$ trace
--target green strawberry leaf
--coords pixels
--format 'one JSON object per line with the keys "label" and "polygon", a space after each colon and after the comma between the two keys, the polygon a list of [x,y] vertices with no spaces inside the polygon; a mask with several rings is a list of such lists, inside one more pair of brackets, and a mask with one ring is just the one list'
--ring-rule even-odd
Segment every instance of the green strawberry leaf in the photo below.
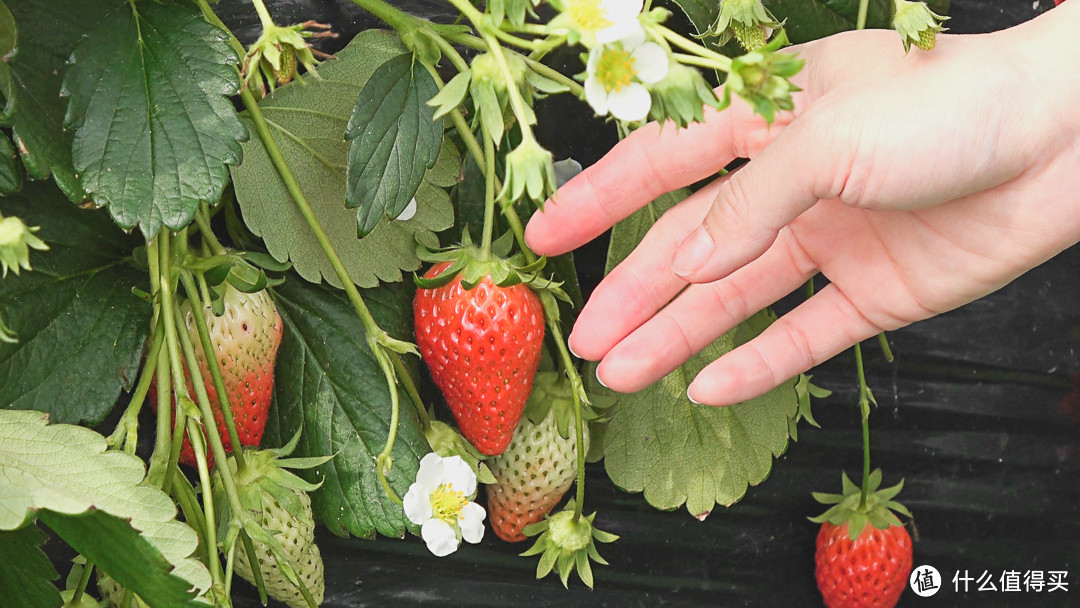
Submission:
{"label": "green strawberry leaf", "polygon": [[229,178],[227,166],[241,162],[240,142],[247,134],[228,97],[239,90],[236,55],[226,40],[226,33],[207,23],[195,5],[122,2],[90,29],[71,55],[73,63],[63,81],[63,92],[70,100],[64,124],[75,130],[72,155],[83,186],[98,206],[107,206],[115,222],[125,230],[138,226],[147,239],[154,237],[163,225],[172,231],[182,229],[191,221],[200,201],[218,201]]}
{"label": "green strawberry leaf", "polygon": [[[275,393],[264,441],[265,445],[285,445],[299,427],[303,429],[295,457],[335,456],[331,461],[301,473],[309,481],[323,486],[311,496],[316,517],[335,534],[371,538],[377,533],[392,537],[402,537],[408,525],[401,508],[385,495],[376,476],[375,457],[383,449],[389,429],[390,413],[389,393],[383,373],[368,346],[364,328],[344,295],[330,288],[301,281],[294,274],[273,291],[285,328],[275,371]],[[415,480],[420,458],[430,450],[407,396],[400,391],[401,413],[389,482],[400,497]],[[401,340],[411,335],[411,285],[402,283],[363,292],[364,299],[381,328]]]}
{"label": "green strawberry leaf", "polygon": [[[787,383],[762,396],[735,406],[716,408],[694,404],[686,398],[686,386],[706,364],[757,334],[774,320],[770,312],[762,312],[740,325],[660,381],[634,394],[617,396],[605,434],[605,467],[613,482],[628,492],[644,492],[645,500],[658,509],[671,510],[685,504],[688,512],[702,520],[716,505],[729,506],[742,498],[749,487],[764,480],[771,470],[772,460],[787,448],[788,421],[798,406],[793,382]],[[589,387],[600,392],[603,388]]]}
{"label": "green strawberry leaf", "polygon": [[17,530],[38,518],[78,551],[101,566],[112,577],[141,596],[150,606],[184,608],[202,605],[194,600],[196,593],[207,590],[212,582],[208,570],[192,556],[199,542],[194,530],[176,519],[177,511],[171,499],[159,489],[144,482],[144,462],[134,455],[106,449],[106,439],[90,429],[73,425],[47,423],[47,414],[20,410],[0,411],[0,530]]}
{"label": "green strawberry leaf", "polygon": [[0,570],[0,597],[4,598],[5,604],[22,608],[55,608],[63,603],[60,593],[52,582],[60,577],[46,555],[40,548],[47,538],[44,532],[36,526],[30,525],[15,530],[7,531],[0,531],[0,564],[5,564]]}
{"label": "green strawberry leaf", "polygon": [[[766,5],[776,18],[782,22],[791,43],[800,43],[820,38],[840,32],[855,29],[859,6],[859,0],[769,0]],[[673,0],[688,17],[699,33],[707,30],[716,20],[720,4],[714,0]],[[866,28],[891,28],[893,0],[869,0]],[[950,0],[928,0],[927,4],[934,12],[944,15],[948,13]]]}
{"label": "green strawberry leaf", "polygon": [[6,117],[13,128],[14,138],[28,172],[32,177],[42,179],[51,176],[67,197],[76,203],[85,200],[86,196],[72,164],[72,131],[63,129],[67,102],[60,96],[61,84],[71,52],[90,27],[98,22],[107,7],[116,7],[117,0],[6,0],[14,16],[19,30],[15,55],[10,60],[11,86],[7,104],[13,104],[13,115]]}
{"label": "green strawberry leaf", "polygon": [[433,119],[433,110],[425,104],[440,91],[423,64],[413,54],[401,54],[390,59],[377,68],[361,90],[346,129],[345,137],[351,144],[348,157],[346,203],[350,207],[357,207],[357,234],[362,237],[367,235],[385,218],[391,219],[400,216],[415,195],[427,170],[435,163],[439,155],[443,133],[442,123]]}
{"label": "green strawberry leaf", "polygon": [[141,350],[149,330],[151,306],[131,293],[134,286],[146,289],[147,275],[130,265],[132,252],[139,240],[122,233],[102,211],[83,210],[71,204],[52,182],[29,182],[20,194],[0,199],[0,213],[19,216],[30,226],[41,226],[36,235],[48,243],[50,250],[31,253],[32,270],[0,280],[0,315],[15,333],[19,343],[0,345],[0,408],[37,410],[49,413],[54,422],[99,424],[116,403],[122,388],[130,388],[137,373]]}
{"label": "green strawberry leaf", "polygon": [[[415,216],[405,221],[383,221],[363,239],[356,238],[356,212],[345,208],[346,182],[349,146],[343,137],[358,94],[375,70],[386,62],[407,52],[394,33],[369,29],[355,37],[347,47],[336,54],[338,60],[320,65],[318,79],[307,76],[276,90],[274,95],[259,102],[275,139],[320,222],[354,282],[361,287],[374,287],[380,282],[396,282],[421,266],[415,252],[418,243],[435,250],[440,245],[435,234],[453,224],[453,211],[449,196],[438,184],[455,180],[460,173],[461,159],[454,145],[444,141],[440,160],[428,172],[416,193],[417,207]],[[337,287],[343,286],[282,182],[261,141],[255,138],[244,145],[244,163],[232,169],[234,185],[245,223],[254,234],[263,238],[269,253],[279,261],[290,260],[298,274],[312,283],[324,280]]]}
{"label": "green strawberry leaf", "polygon": [[[656,508],[668,510],[684,505],[698,519],[707,516],[717,503],[726,507],[742,499],[748,487],[766,479],[774,458],[787,448],[789,422],[799,405],[793,381],[757,398],[735,406],[716,408],[693,404],[686,396],[686,387],[705,365],[758,334],[774,320],[772,313],[764,310],[726,334],[664,378],[635,394],[616,395],[595,382],[595,374],[585,374],[590,394],[613,396],[616,404],[606,411],[610,418],[604,433],[604,463],[611,480],[626,491],[643,492],[647,501]],[[609,272],[636,247],[656,219],[688,194],[687,190],[665,194],[615,226],[612,233],[607,262]]]}

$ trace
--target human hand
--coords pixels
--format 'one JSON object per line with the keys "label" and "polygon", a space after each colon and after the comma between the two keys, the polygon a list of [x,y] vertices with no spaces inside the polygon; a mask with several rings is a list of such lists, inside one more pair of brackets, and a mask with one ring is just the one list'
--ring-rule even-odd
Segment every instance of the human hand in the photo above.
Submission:
{"label": "human hand", "polygon": [[636,131],[564,187],[529,222],[525,239],[536,252],[555,256],[584,243],[661,194],[704,179],[739,157],[751,158],[746,165],[697,192],[664,215],[630,256],[603,280],[581,312],[569,340],[571,349],[585,359],[601,361],[596,376],[614,391],[634,392],[661,378],[738,323],[787,294],[820,271],[831,283],[756,337],[704,368],[687,390],[691,400],[720,406],[750,399],[867,338],[957,307],[992,292],[1080,239],[1080,84],[1076,80],[1080,50],[1071,33],[1080,23],[1080,4],[1066,3],[1034,21],[991,35],[939,36],[936,50],[905,55],[893,31],[849,32],[793,48],[805,60],[793,113],[779,116],[771,128],[739,102],[684,131],[652,124]]}

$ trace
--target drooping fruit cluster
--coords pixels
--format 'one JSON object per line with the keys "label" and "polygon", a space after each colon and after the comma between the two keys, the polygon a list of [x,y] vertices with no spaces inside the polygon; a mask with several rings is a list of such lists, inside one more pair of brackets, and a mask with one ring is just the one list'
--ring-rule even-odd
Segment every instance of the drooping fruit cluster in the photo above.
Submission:
{"label": "drooping fruit cluster", "polygon": [[813,494],[820,503],[833,505],[829,510],[812,520],[822,524],[816,540],[815,573],[818,587],[827,608],[892,608],[897,604],[903,591],[907,586],[913,563],[913,550],[911,537],[893,511],[911,517],[907,509],[893,499],[899,493],[903,483],[878,491],[882,477],[880,469],[869,476],[867,495],[864,501],[860,488],[843,475],[843,494]]}
{"label": "drooping fruit cluster", "polygon": [[[525,541],[524,527],[542,521],[558,503],[572,484],[577,474],[577,435],[571,408],[569,385],[561,375],[554,372],[541,372],[537,377],[533,393],[529,400],[528,411],[505,452],[486,462],[497,482],[487,486],[489,520],[495,533],[504,540],[514,542]],[[547,414],[535,423],[529,415],[535,406]],[[583,426],[583,440],[585,452],[589,446],[588,426]]]}
{"label": "drooping fruit cluster", "polygon": [[[240,441],[244,446],[258,446],[265,428],[273,390],[275,362],[283,331],[282,320],[268,292],[243,293],[228,285],[223,297],[224,313],[217,317],[208,307],[202,311],[213,344]],[[207,360],[204,356],[190,301],[180,306],[186,328],[194,346],[200,372],[226,452],[231,452],[232,447]],[[181,463],[196,466],[195,455],[189,439],[185,434],[179,459]],[[189,394],[194,396],[190,373],[185,367]],[[148,398],[156,409],[156,391],[152,388]],[[213,455],[208,453],[208,464],[213,467]]]}
{"label": "drooping fruit cluster", "polygon": [[[414,301],[414,316],[417,345],[435,383],[441,391],[464,437],[484,454],[497,455],[506,449],[521,418],[539,364],[545,321],[541,300],[525,283],[500,288],[488,274],[466,290],[459,275],[439,287],[418,289]],[[432,267],[424,276],[430,280],[452,264],[444,262]]]}

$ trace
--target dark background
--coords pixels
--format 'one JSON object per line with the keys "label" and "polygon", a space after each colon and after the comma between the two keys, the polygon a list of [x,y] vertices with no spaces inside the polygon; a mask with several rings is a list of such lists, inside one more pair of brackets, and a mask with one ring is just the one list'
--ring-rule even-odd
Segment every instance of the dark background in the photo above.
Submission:
{"label": "dark background", "polygon": [[[890,334],[897,362],[885,363],[873,341],[866,348],[869,382],[880,404],[871,415],[873,463],[886,471],[886,484],[906,479],[902,500],[914,512],[915,564],[935,565],[945,579],[945,587],[936,597],[922,600],[907,590],[900,606],[1080,606],[1080,379],[1080,249],[1072,248],[993,295],[954,312]],[[372,606],[820,606],[811,566],[816,526],[805,519],[823,510],[811,499],[811,491],[838,491],[841,469],[856,477],[862,469],[854,361],[848,352],[813,371],[815,383],[832,390],[833,396],[816,402],[815,414],[823,429],[801,426],[800,437],[775,464],[773,474],[736,506],[717,510],[702,523],[683,510],[659,513],[638,496],[615,489],[599,464],[588,468],[588,511],[598,510],[596,525],[623,538],[599,549],[611,565],[595,567],[596,588],[590,592],[574,576],[567,591],[555,577],[534,581],[535,558],[515,557],[528,546],[507,544],[490,534],[480,546],[466,545],[449,558],[433,558],[419,539],[342,540],[322,530],[318,540],[327,565],[327,607]],[[539,135],[559,158],[570,155],[588,166],[614,143],[613,128],[590,117],[583,103],[540,107],[541,125],[553,125]],[[1029,19],[1053,6],[1051,0],[953,0],[948,25],[953,33],[991,32]],[[332,24],[342,46],[354,32],[379,25],[347,0],[282,0],[268,3],[279,24],[314,19]],[[952,575],[966,570],[973,578],[989,571],[998,587],[1003,571],[1067,570],[1069,591],[1050,594],[953,591]],[[258,35],[258,21],[248,1],[224,0],[216,10],[246,43]],[[602,270],[603,242],[577,253],[584,286],[594,283]],[[394,4],[442,22],[454,16],[439,0],[400,0]],[[238,579],[237,607],[258,606],[254,592]]]}

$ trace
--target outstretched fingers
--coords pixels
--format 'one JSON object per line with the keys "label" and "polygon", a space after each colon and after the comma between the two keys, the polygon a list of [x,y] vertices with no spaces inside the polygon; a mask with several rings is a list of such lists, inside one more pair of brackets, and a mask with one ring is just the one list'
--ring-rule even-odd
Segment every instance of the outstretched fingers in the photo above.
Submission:
{"label": "outstretched fingers", "polygon": [[712,283],[691,285],[669,304],[611,349],[597,368],[597,375],[609,388],[624,392],[637,391],[668,374],[725,333],[757,312],[797,289],[816,273],[816,268],[789,231],[783,231],[773,246],[762,256],[723,279]]}
{"label": "outstretched fingers", "polygon": [[783,115],[770,127],[741,101],[737,101],[721,113],[706,107],[706,122],[679,129],[670,123],[663,125],[652,123],[635,131],[616,145],[599,161],[565,184],[529,221],[525,235],[528,245],[536,252],[548,255],[559,255],[587,242],[660,195],[694,183],[715,174],[736,158],[753,154],[779,132],[787,116]]}
{"label": "outstretched fingers", "polygon": [[695,402],[717,406],[736,404],[764,393],[838,354],[857,343],[874,336],[882,330],[863,315],[841,290],[830,284],[799,306],[776,321],[757,337],[726,354],[703,369],[688,388],[687,395]]}

